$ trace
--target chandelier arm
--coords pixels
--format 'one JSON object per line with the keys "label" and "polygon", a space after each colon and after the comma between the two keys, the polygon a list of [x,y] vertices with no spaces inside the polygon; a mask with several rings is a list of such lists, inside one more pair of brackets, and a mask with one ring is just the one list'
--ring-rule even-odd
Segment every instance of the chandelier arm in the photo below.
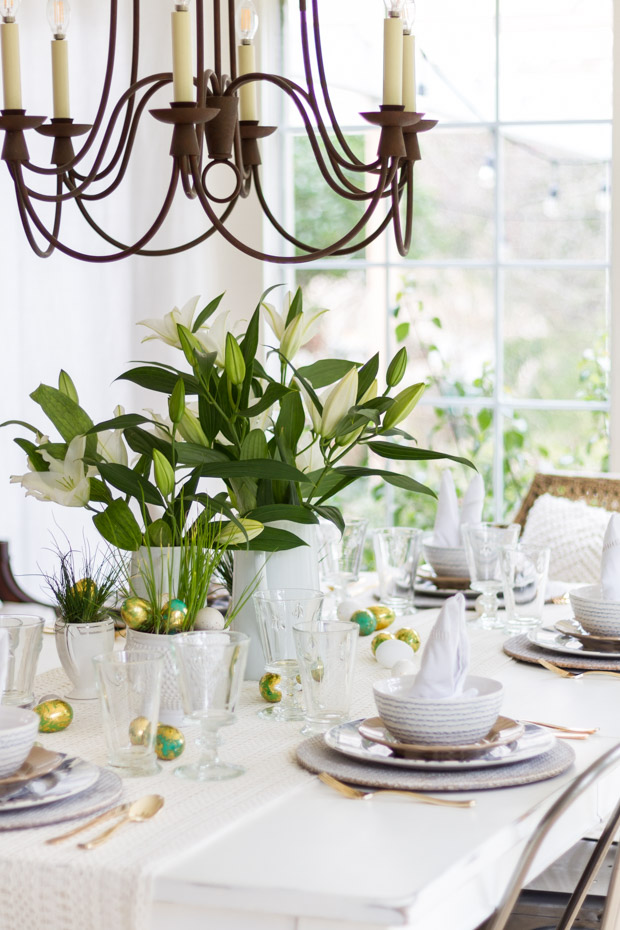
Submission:
{"label": "chandelier arm", "polygon": [[349,255],[366,247],[376,240],[385,230],[391,221],[393,216],[393,209],[391,206],[381,223],[376,230],[359,243],[337,250],[332,253],[332,257],[339,257]]}
{"label": "chandelier arm", "polygon": [[161,227],[173,203],[179,176],[179,171],[176,161],[173,166],[169,188],[159,213],[149,230],[132,246],[110,255],[95,255],[79,252],[72,248],[61,243],[59,239],[50,233],[34,211],[28,197],[24,198],[24,206],[36,228],[47,241],[58,250],[70,257],[98,264],[109,263],[123,259],[137,253],[154,237]]}
{"label": "chandelier arm", "polygon": [[381,199],[381,191],[386,183],[388,176],[393,177],[398,165],[398,158],[394,159],[395,165],[391,166],[386,162],[382,169],[381,182],[371,202],[360,219],[345,236],[329,247],[315,251],[308,255],[289,257],[279,256],[261,252],[247,245],[236,238],[219,220],[199,183],[200,177],[197,173],[198,168],[197,160],[194,155],[190,160],[198,197],[209,219],[223,237],[235,247],[251,257],[277,264],[300,264],[329,256],[338,248],[350,242],[367,223],[372,216]]}
{"label": "chandelier arm", "polygon": [[403,190],[395,174],[392,183],[392,209],[394,220],[394,232],[397,249],[401,257],[406,257],[411,246],[413,211],[413,162],[409,161],[406,167],[406,212],[405,235],[403,240],[400,211],[400,200]]}
{"label": "chandelier arm", "polygon": [[[27,203],[28,197],[23,181],[21,166],[18,162],[15,166],[10,166],[10,173],[14,183],[19,214],[27,240],[32,249],[39,258],[46,258],[53,254],[55,247],[53,243],[49,244],[47,249],[43,250],[37,243],[32,232],[32,228],[28,215]],[[62,207],[60,203],[56,205],[54,221],[54,234],[57,235],[60,225],[60,216]]]}

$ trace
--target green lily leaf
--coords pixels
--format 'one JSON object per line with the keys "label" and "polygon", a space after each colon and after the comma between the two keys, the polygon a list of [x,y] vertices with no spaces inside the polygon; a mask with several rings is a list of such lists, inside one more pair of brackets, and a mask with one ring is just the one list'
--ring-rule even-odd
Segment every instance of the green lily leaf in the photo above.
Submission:
{"label": "green lily leaf", "polygon": [[120,498],[112,501],[104,511],[93,516],[93,522],[97,530],[106,541],[117,548],[129,551],[136,551],[142,543],[142,533],[138,524],[127,503]]}
{"label": "green lily leaf", "polygon": [[123,493],[136,498],[139,503],[146,503],[164,507],[165,504],[157,488],[145,478],[126,466],[115,463],[100,463],[98,469],[103,479]]}
{"label": "green lily leaf", "polygon": [[23,427],[36,434],[41,434],[40,430],[24,421],[18,420],[7,420],[0,424],[0,428],[10,425],[18,425]]}
{"label": "green lily leaf", "polygon": [[217,309],[223,298],[225,292],[224,292],[215,298],[199,313],[194,322],[192,328],[192,332],[196,333]]}
{"label": "green lily leaf", "polygon": [[266,526],[259,535],[247,543],[231,547],[232,549],[256,551],[281,551],[296,548],[307,545],[304,541],[289,531]]}
{"label": "green lily leaf", "polygon": [[269,448],[263,431],[259,429],[252,429],[246,436],[241,444],[240,455],[241,460],[264,459],[269,458]]}
{"label": "green lily leaf", "polygon": [[296,450],[305,424],[305,415],[301,398],[299,391],[293,391],[280,400],[280,411],[276,425],[276,434],[278,439],[282,438],[291,452],[292,464],[294,464],[294,456],[291,450]]}
{"label": "green lily leaf", "polygon": [[315,512],[321,517],[330,521],[337,527],[341,534],[344,530],[345,522],[341,512],[336,506],[319,505],[314,507]]}
{"label": "green lily leaf", "polygon": [[240,415],[246,417],[254,417],[271,407],[274,403],[287,394],[293,391],[284,385],[275,382],[271,382],[267,387],[262,397],[253,406],[239,411]]}
{"label": "green lily leaf", "polygon": [[366,392],[370,387],[377,376],[379,365],[379,353],[376,353],[373,357],[360,368],[358,379],[358,398],[363,397]]}
{"label": "green lily leaf", "polygon": [[167,547],[172,545],[173,541],[173,535],[169,525],[163,519],[159,519],[154,521],[148,526],[146,534],[148,541],[151,546],[162,547]]}
{"label": "green lily leaf", "polygon": [[379,441],[371,441],[366,443],[370,449],[381,457],[393,460],[410,461],[420,461],[442,459],[448,459],[472,468],[476,470],[475,465],[469,460],[465,458],[441,452],[437,452],[420,448]]}
{"label": "green lily leaf", "polygon": [[306,380],[310,382],[314,389],[320,389],[341,380],[348,372],[351,368],[356,367],[356,363],[352,361],[337,359],[322,359],[312,364],[299,368],[297,374]]}
{"label": "green lily leaf", "polygon": [[33,470],[41,472],[48,471],[50,466],[48,464],[41,455],[36,445],[30,441],[22,438],[17,438],[13,441],[26,452],[28,459]]}
{"label": "green lily leaf", "polygon": [[171,443],[145,430],[138,428],[128,428],[124,434],[126,440],[129,446],[132,450],[140,455],[147,456],[150,462],[152,458],[153,449],[157,449],[171,460],[172,454],[172,450]]}
{"label": "green lily leaf", "polygon": [[131,427],[136,427],[144,423],[153,423],[153,421],[143,416],[136,414],[126,414],[102,422],[95,425],[87,431],[86,435],[94,434],[105,430],[116,429],[123,429]]}
{"label": "green lily leaf", "polygon": [[97,478],[92,477],[89,478],[90,490],[90,501],[97,502],[110,503],[112,499],[110,492],[104,482]]}
{"label": "green lily leaf", "polygon": [[275,504],[258,507],[246,514],[247,518],[256,520],[262,523],[268,523],[280,520],[290,520],[297,523],[304,524],[314,524],[318,523],[318,519],[310,508],[304,506],[284,505]]}
{"label": "green lily leaf", "polygon": [[433,490],[409,477],[404,475],[384,470],[358,466],[343,466],[334,469],[334,472],[346,478],[350,478],[354,480],[358,478],[375,476],[383,478],[386,483],[417,493],[425,494],[432,497],[436,498],[437,496]]}
{"label": "green lily leaf", "polygon": [[29,395],[35,402],[39,404],[46,415],[54,425],[64,440],[69,443],[76,436],[87,433],[94,424],[86,413],[75,401],[58,389],[42,384]]}
{"label": "green lily leaf", "polygon": [[303,297],[301,287],[298,287],[296,292],[291,302],[287,316],[285,325],[288,326],[295,318],[297,316],[303,312]]}
{"label": "green lily leaf", "polygon": [[177,461],[179,464],[191,466],[192,467],[219,462],[229,462],[228,456],[223,453],[216,450],[209,449],[204,446],[193,443],[185,442],[179,442],[175,446]]}
{"label": "green lily leaf", "polygon": [[203,477],[219,477],[224,479],[237,478],[261,478],[299,482],[308,480],[308,476],[297,469],[283,462],[271,460],[253,459],[254,460],[232,461],[221,463],[207,464],[200,468],[200,472]]}
{"label": "green lily leaf", "polygon": [[176,371],[170,371],[154,366],[140,366],[122,374],[115,380],[126,380],[145,388],[170,395],[174,389],[179,376],[183,379],[186,395],[196,395],[199,390],[198,382],[193,376]]}

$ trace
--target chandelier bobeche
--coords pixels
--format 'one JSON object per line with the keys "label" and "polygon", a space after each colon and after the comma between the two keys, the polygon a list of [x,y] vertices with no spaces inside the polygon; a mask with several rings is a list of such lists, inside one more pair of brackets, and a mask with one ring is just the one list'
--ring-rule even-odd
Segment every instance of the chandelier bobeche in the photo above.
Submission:
{"label": "chandelier bobeche", "polygon": [[[317,0],[312,0],[310,25],[306,0],[298,0],[306,88],[280,75],[256,71],[254,40],[259,19],[252,0],[243,0],[235,12],[234,0],[227,1],[228,72],[224,73],[221,0],[213,0],[213,67],[206,68],[204,0],[195,0],[195,37],[188,0],[176,0],[171,17],[173,71],[139,77],[140,0],[133,0],[133,36],[130,85],[114,104],[110,99],[118,25],[118,0],[110,0],[110,23],[107,68],[100,102],[92,125],[73,122],[70,111],[67,26],[69,21],[69,0],[48,0],[48,17],[52,30],[53,117],[48,123],[43,116],[29,116],[22,105],[17,8],[21,0],[0,0],[0,27],[4,105],[0,121],[5,137],[2,153],[14,184],[20,215],[29,243],[38,256],[47,257],[56,249],[72,257],[91,262],[112,262],[134,254],[148,256],[169,255],[192,248],[217,233],[249,256],[276,263],[297,264],[333,255],[344,256],[363,248],[392,225],[399,254],[407,255],[411,241],[413,202],[413,164],[421,158],[417,135],[437,124],[415,111],[415,40],[412,30],[414,8],[412,0],[385,0],[383,88],[383,105],[376,111],[362,113],[363,118],[380,129],[377,159],[366,165],[355,155],[336,119],[330,98],[323,62]],[[268,205],[261,180],[259,140],[275,132],[277,127],[259,124],[256,91],[260,82],[270,83],[289,96],[297,109],[325,184],[343,198],[360,203],[360,218],[348,232],[323,249],[302,242],[280,224]],[[167,107],[148,110],[155,119],[170,125],[172,166],[168,188],[154,224],[131,245],[104,230],[91,216],[91,203],[113,195],[126,174],[138,125],[155,94],[172,83],[174,101]],[[253,187],[264,213],[282,239],[294,247],[289,257],[264,253],[233,235],[225,224],[238,202],[248,197]],[[179,189],[189,198],[197,200],[205,213],[209,227],[193,240],[159,250],[150,244],[164,223]],[[109,248],[105,255],[87,254],[65,244],[60,237],[63,210],[74,205]],[[50,138],[51,154],[49,167],[31,163],[25,135],[32,129]],[[222,163],[230,169],[233,189],[227,196],[216,196],[209,188],[209,171]],[[52,203],[53,219],[49,227],[42,221],[35,206]],[[30,177],[50,183],[46,192],[30,187]],[[193,74],[192,45],[196,48],[197,79]],[[107,153],[115,131],[120,134],[111,154]],[[73,140],[84,137],[77,152]],[[82,164],[90,152],[89,168]]]}

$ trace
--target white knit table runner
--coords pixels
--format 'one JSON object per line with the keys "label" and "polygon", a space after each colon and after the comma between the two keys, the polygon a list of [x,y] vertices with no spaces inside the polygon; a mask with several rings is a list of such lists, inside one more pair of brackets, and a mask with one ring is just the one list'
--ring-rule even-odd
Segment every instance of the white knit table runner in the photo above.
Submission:
{"label": "white knit table runner", "polygon": [[[177,778],[172,773],[178,761],[162,763],[162,771],[155,777],[124,780],[123,801],[158,792],[166,798],[164,808],[149,823],[125,825],[109,843],[89,852],[76,849],[76,839],[50,848],[43,840],[68,830],[72,824],[0,833],[0,930],[144,930],[148,927],[154,875],[199,844],[236,824],[241,818],[295,792],[313,777],[294,762],[294,749],[301,740],[300,723],[281,724],[257,718],[257,712],[263,705],[256,682],[245,682],[237,723],[223,731],[222,758],[247,766],[246,774],[231,781],[195,783]],[[74,702],[74,721],[65,732],[39,735],[45,748],[63,751],[105,765],[98,701]],[[376,714],[371,683],[389,674],[372,657],[369,637],[360,639],[352,718]],[[510,659],[501,652],[502,636],[472,628],[472,673],[496,675]],[[69,683],[61,669],[38,676],[35,691],[38,697],[51,692],[64,693]],[[394,626],[415,626],[425,642],[436,611],[425,611]],[[185,729],[188,745],[181,761],[194,760],[198,750],[192,745],[197,726]]]}

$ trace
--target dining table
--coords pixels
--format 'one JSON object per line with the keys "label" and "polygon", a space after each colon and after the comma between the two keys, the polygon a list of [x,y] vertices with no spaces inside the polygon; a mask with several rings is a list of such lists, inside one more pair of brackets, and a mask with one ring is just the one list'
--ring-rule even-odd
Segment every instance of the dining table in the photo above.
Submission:
{"label": "dining table", "polygon": [[[471,674],[499,679],[505,688],[501,713],[516,720],[551,722],[577,728],[599,728],[589,738],[569,741],[575,761],[558,776],[513,787],[436,793],[438,797],[476,800],[467,810],[432,806],[408,797],[385,794],[363,803],[342,796],[297,762],[296,751],[303,739],[300,722],[283,723],[257,717],[264,705],[256,681],[245,681],[235,723],[221,732],[226,760],[245,766],[243,776],[223,782],[191,782],[174,777],[175,761],[165,761],[157,775],[123,780],[122,801],[156,793],[165,798],[163,809],[149,822],[126,824],[106,845],[87,851],[77,847],[77,838],[51,846],[44,842],[74,825],[63,823],[28,829],[3,830],[0,814],[0,930],[233,930],[375,930],[405,926],[421,930],[474,930],[496,907],[520,853],[547,808],[572,779],[620,740],[620,679],[595,675],[568,679],[538,665],[517,661],[502,650],[506,632],[479,628],[470,610]],[[532,878],[603,821],[620,794],[620,766],[586,792],[545,842],[532,868]],[[74,721],[63,732],[39,734],[43,747],[73,754],[106,766],[98,701],[73,701]],[[372,684],[391,675],[372,655],[371,636],[359,637],[351,719],[376,716]],[[37,697],[66,693],[70,684],[58,666],[53,636],[45,635],[35,687]],[[393,627],[414,627],[423,643],[414,660],[418,663],[439,610],[430,608],[397,618]],[[569,604],[546,605],[543,622],[547,627],[571,615]],[[196,756],[197,725],[187,722],[185,760]]]}

